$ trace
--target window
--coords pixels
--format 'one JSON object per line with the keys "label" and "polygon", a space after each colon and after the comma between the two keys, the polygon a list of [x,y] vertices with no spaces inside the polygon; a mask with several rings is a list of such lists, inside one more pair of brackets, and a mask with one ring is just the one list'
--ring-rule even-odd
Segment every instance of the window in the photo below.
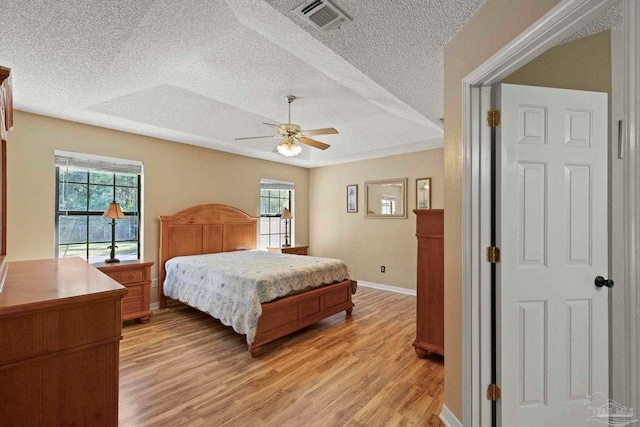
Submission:
{"label": "window", "polygon": [[285,220],[280,218],[285,207],[293,214],[294,188],[293,183],[281,181],[261,179],[260,202],[261,210],[260,214],[259,239],[259,249],[265,250],[268,247],[279,247],[285,244],[285,232],[289,239],[289,243],[293,245],[294,218],[287,221],[285,230]]}
{"label": "window", "polygon": [[381,198],[381,214],[391,215],[396,214],[396,197],[394,196],[386,195],[382,195]]}
{"label": "window", "polygon": [[78,256],[90,262],[100,262],[109,257],[112,234],[111,220],[101,218],[111,201],[119,202],[126,219],[116,220],[115,234],[116,238],[116,254],[119,259],[140,259],[141,187],[142,164],[140,162],[58,151],[56,149],[56,196],[55,219],[55,256],[60,258]]}

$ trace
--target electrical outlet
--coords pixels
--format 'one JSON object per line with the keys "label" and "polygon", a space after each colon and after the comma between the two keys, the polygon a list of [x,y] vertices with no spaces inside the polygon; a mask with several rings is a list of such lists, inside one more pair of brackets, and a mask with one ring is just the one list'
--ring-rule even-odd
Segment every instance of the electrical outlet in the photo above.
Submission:
{"label": "electrical outlet", "polygon": [[384,267],[386,266],[381,266],[380,271],[382,272],[380,273],[385,273],[386,268]]}
{"label": "electrical outlet", "polygon": [[151,283],[151,287],[153,288],[157,288],[158,286],[158,279],[156,278],[157,279],[152,279]]}

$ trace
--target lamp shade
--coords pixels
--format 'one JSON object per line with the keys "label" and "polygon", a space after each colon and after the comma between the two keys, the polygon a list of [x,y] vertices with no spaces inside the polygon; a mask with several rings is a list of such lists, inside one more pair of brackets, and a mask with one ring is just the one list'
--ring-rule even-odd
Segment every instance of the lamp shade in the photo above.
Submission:
{"label": "lamp shade", "polygon": [[293,217],[290,211],[286,208],[284,208],[282,212],[281,217],[283,219],[292,219]]}
{"label": "lamp shade", "polygon": [[109,219],[122,219],[126,218],[120,206],[117,202],[114,201],[109,204],[108,208],[102,216],[102,218]]}
{"label": "lamp shade", "polygon": [[284,156],[289,157],[295,156],[301,153],[302,149],[299,145],[295,144],[293,137],[287,137],[276,147],[277,151]]}

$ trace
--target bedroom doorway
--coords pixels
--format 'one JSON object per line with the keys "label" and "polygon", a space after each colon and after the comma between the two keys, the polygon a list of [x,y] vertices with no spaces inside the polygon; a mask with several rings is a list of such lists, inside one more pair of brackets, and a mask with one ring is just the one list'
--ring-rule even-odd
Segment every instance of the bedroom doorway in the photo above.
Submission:
{"label": "bedroom doorway", "polygon": [[[486,120],[484,113],[491,108],[482,85],[491,85],[501,81],[504,77],[528,62],[606,9],[620,2],[614,0],[605,2],[573,1],[562,2],[528,30],[468,76],[464,81],[465,96],[464,117],[466,122],[464,140],[464,181],[463,210],[465,230],[464,253],[470,255],[463,260],[464,275],[463,308],[465,315],[463,326],[463,425],[491,425],[492,403],[485,398],[486,386],[492,382],[487,372],[491,372],[490,353],[490,330],[487,326],[487,319],[480,314],[490,312],[490,299],[482,286],[490,279],[490,268],[484,264],[486,242],[489,219],[482,207],[490,193],[486,185],[488,178],[486,168],[487,151],[481,142],[487,140],[490,132],[478,125]],[[636,141],[628,139],[633,133],[637,122],[636,91],[635,80],[638,74],[634,64],[638,54],[638,44],[636,20],[640,12],[635,2],[625,2],[625,54],[629,59],[626,64],[625,77],[621,78],[630,89],[627,93],[625,118],[626,126],[620,131],[626,138],[623,145],[628,153],[633,153],[624,159],[625,172],[623,193],[626,201],[624,208],[627,221],[624,225],[633,234],[638,227],[638,219],[633,207],[639,197],[636,184],[638,173]],[[631,326],[625,336],[625,349],[631,348],[630,343],[637,342],[637,320],[630,309],[637,306],[636,291],[626,288],[625,300],[634,299],[621,311],[626,324]],[[623,254],[627,284],[632,282],[637,276],[637,243],[627,238],[626,245],[632,249]],[[617,395],[626,402],[637,402],[637,378],[628,376],[627,383],[617,386]],[[637,351],[631,350],[622,355],[626,364],[636,369],[638,357]],[[480,194],[480,198],[473,198],[472,194]]]}

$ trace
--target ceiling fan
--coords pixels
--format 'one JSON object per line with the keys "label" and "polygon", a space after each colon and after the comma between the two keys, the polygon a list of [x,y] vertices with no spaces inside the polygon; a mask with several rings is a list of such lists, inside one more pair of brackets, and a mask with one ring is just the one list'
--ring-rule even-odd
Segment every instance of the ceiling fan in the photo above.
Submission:
{"label": "ceiling fan", "polygon": [[274,150],[285,156],[289,157],[297,155],[302,151],[302,147],[296,144],[295,141],[323,150],[325,150],[331,146],[325,143],[312,139],[307,136],[330,134],[339,134],[335,128],[326,128],[302,131],[299,125],[291,123],[291,103],[297,98],[292,95],[288,95],[284,97],[288,104],[288,109],[289,113],[288,118],[289,123],[281,124],[263,123],[276,128],[278,135],[274,135],[250,137],[235,138],[235,140],[241,140],[263,138],[283,138],[283,140],[278,144]]}

